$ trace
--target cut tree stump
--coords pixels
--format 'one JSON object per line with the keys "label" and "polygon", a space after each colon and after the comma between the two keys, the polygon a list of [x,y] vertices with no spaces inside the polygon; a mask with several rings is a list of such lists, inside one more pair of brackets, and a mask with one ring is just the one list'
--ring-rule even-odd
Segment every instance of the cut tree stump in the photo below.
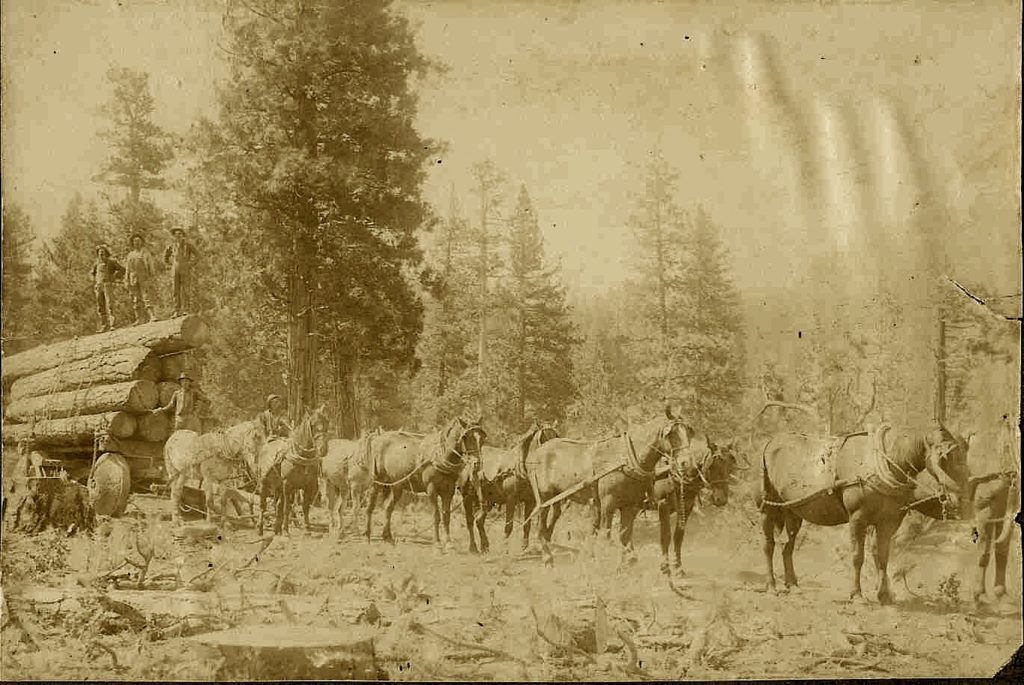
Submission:
{"label": "cut tree stump", "polygon": [[40,396],[97,385],[139,380],[159,381],[161,365],[158,355],[145,347],[129,347],[111,351],[64,364],[39,373],[21,378],[10,386],[10,399],[17,400]]}
{"label": "cut tree stump", "polygon": [[378,666],[374,649],[372,628],[353,626],[346,630],[290,625],[258,625],[201,634],[187,639],[199,646],[205,657],[220,665],[213,677],[218,680],[386,680],[386,675]]}
{"label": "cut tree stump", "polygon": [[156,384],[148,380],[139,380],[100,386],[22,399],[11,402],[5,413],[8,420],[15,422],[24,422],[62,418],[83,414],[96,414],[114,411],[143,412],[156,408],[158,393]]}
{"label": "cut tree stump", "polygon": [[14,488],[6,507],[5,521],[14,532],[36,533],[51,527],[66,531],[92,530],[96,518],[90,503],[88,489],[74,481],[55,477],[45,478],[29,478]]}
{"label": "cut tree stump", "polygon": [[19,444],[23,442],[44,445],[91,445],[97,433],[122,438],[129,438],[136,431],[136,417],[126,412],[107,412],[109,413],[84,415],[19,424],[6,423],[3,427],[3,443],[8,444]]}
{"label": "cut tree stump", "polygon": [[126,459],[121,454],[106,452],[99,457],[90,475],[88,487],[91,502],[96,515],[119,516],[124,513],[129,498],[131,481],[131,473]]}
{"label": "cut tree stump", "polygon": [[65,364],[127,347],[146,347],[159,354],[167,354],[201,346],[209,335],[205,324],[198,316],[189,315],[181,317],[122,328],[61,342],[40,346],[6,358],[0,376],[4,386],[24,377]]}

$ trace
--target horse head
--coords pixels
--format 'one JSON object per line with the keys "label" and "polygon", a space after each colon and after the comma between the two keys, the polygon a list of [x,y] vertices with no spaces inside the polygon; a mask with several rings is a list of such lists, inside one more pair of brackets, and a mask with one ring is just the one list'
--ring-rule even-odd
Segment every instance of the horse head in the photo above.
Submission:
{"label": "horse head", "polygon": [[737,450],[733,439],[721,445],[717,445],[708,438],[704,438],[708,448],[706,453],[698,467],[698,473],[705,486],[710,488],[712,503],[717,506],[724,506],[728,501],[730,484],[734,480],[736,471],[741,468],[737,455]]}
{"label": "horse head", "polygon": [[942,496],[948,509],[954,512],[959,511],[961,494],[966,492],[969,476],[967,459],[968,445],[966,441],[955,436],[942,425],[937,425],[924,435],[922,440],[924,447],[924,465],[930,475],[938,482]]}

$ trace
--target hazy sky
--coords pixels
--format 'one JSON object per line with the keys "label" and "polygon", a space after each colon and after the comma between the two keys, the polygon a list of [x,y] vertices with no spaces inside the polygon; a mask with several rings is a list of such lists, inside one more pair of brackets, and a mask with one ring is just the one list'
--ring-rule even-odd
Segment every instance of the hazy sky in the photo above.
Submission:
{"label": "hazy sky", "polygon": [[[1014,2],[811,3],[704,2],[505,2],[471,0],[401,3],[417,24],[421,49],[450,66],[446,74],[422,85],[419,123],[424,134],[449,143],[441,164],[432,166],[427,195],[443,210],[453,183],[472,219],[469,165],[488,156],[509,175],[509,201],[524,182],[533,196],[551,252],[561,256],[568,280],[579,288],[600,288],[624,278],[631,196],[642,188],[642,166],[657,145],[682,176],[677,199],[686,206],[701,202],[720,227],[736,262],[736,278],[744,288],[777,287],[791,281],[818,240],[856,251],[876,240],[870,226],[896,234],[922,206],[939,222],[962,228],[961,238],[935,247],[956,265],[957,276],[1005,290],[1019,288],[1017,100],[1019,92],[1018,9]],[[111,62],[149,71],[162,125],[182,133],[198,115],[213,113],[214,81],[223,73],[217,42],[222,32],[217,2],[9,0],[3,3],[3,162],[5,199],[22,203],[43,235],[52,233],[71,194],[86,187],[104,155],[96,111],[105,98],[104,72]]]}

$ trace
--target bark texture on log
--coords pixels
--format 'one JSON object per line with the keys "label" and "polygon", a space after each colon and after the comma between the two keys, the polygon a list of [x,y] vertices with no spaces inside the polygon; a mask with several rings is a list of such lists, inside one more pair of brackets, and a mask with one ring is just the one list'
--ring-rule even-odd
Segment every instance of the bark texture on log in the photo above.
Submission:
{"label": "bark texture on log", "polygon": [[8,444],[17,444],[24,441],[32,445],[92,445],[96,434],[107,435],[122,438],[130,437],[136,429],[136,417],[126,412],[110,412],[101,414],[82,415],[58,419],[44,420],[21,424],[5,424],[3,428],[3,443]]}
{"label": "bark texture on log", "polygon": [[162,407],[168,404],[176,391],[181,388],[179,383],[175,382],[164,381],[159,383],[157,387],[159,397],[158,402],[158,406]]}
{"label": "bark texture on log", "polygon": [[152,381],[143,380],[90,387],[84,389],[22,399],[13,401],[6,410],[6,419],[18,422],[62,418],[83,414],[95,414],[113,411],[143,412],[156,408],[158,397],[157,387]]}
{"label": "bark texture on log", "polygon": [[200,648],[198,658],[207,658],[218,665],[217,671],[211,675],[214,680],[377,680],[387,677],[376,661],[372,631],[362,626],[352,626],[344,630],[303,626],[302,631],[287,625],[262,625],[201,634],[187,639]]}
{"label": "bark texture on log", "polygon": [[[161,442],[166,440],[170,435],[172,431],[172,424],[171,420],[167,415],[162,413],[158,414],[147,413],[138,416],[137,426],[133,438],[138,441],[149,442]],[[120,437],[129,437],[127,436],[117,436]]]}
{"label": "bark texture on log", "polygon": [[65,364],[16,380],[10,387],[10,399],[15,400],[52,394],[70,390],[75,390],[90,386],[140,380],[156,381],[160,378],[161,364],[158,356],[146,347],[128,347],[95,355]]}
{"label": "bark texture on log", "polygon": [[194,360],[188,352],[163,356],[160,358],[161,366],[161,371],[160,380],[163,382],[177,382],[182,372],[188,373],[194,370]]}
{"label": "bark texture on log", "polygon": [[201,346],[209,335],[205,324],[198,316],[188,315],[172,319],[152,322],[136,326],[132,326],[33,348],[5,359],[0,377],[5,385],[23,377],[38,373],[65,364],[126,347],[146,347],[159,354],[167,354]]}

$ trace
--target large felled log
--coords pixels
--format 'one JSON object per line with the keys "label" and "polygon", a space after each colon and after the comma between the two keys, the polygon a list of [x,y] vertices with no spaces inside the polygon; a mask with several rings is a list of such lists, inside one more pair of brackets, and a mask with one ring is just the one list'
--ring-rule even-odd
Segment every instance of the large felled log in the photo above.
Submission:
{"label": "large felled log", "polygon": [[129,347],[99,354],[64,364],[36,374],[24,377],[11,384],[9,397],[13,400],[46,395],[98,385],[140,380],[156,381],[160,378],[161,366],[159,357],[146,347]]}
{"label": "large felled log", "polygon": [[161,462],[163,458],[163,442],[149,442],[138,440],[109,437],[100,441],[99,450],[107,452],[116,452],[133,459],[147,459]]}
{"label": "large felled log", "polygon": [[157,385],[159,397],[158,402],[159,407],[167,406],[174,394],[181,386],[176,382],[165,381]]}
{"label": "large felled log", "polygon": [[170,435],[172,431],[172,423],[165,413],[161,413],[155,414],[149,413],[138,415],[137,425],[134,437],[136,440],[148,442],[161,442],[166,440]]}
{"label": "large felled log", "polygon": [[70,362],[83,359],[126,347],[146,347],[159,354],[167,354],[201,346],[209,336],[205,323],[197,316],[189,315],[172,319],[152,322],[37,347],[6,358],[0,376],[5,385],[23,377],[42,372]]}
{"label": "large felled log", "polygon": [[99,515],[120,516],[125,510],[130,493],[131,475],[128,463],[122,455],[108,452],[101,455],[94,465],[88,484],[90,499],[95,513]]}
{"label": "large felled log", "polygon": [[181,353],[179,354],[167,355],[160,358],[161,364],[161,381],[168,382],[177,382],[182,371],[188,373],[193,370],[193,360],[191,355],[187,353]]}
{"label": "large felled log", "polygon": [[136,428],[136,417],[126,412],[109,412],[107,413],[76,416],[59,419],[45,420],[22,424],[5,424],[3,428],[3,443],[8,444],[16,444],[27,441],[30,445],[91,445],[96,434],[127,438],[133,434]]}
{"label": "large felled log", "polygon": [[83,414],[97,414],[113,411],[144,412],[156,407],[158,399],[158,391],[155,382],[143,380],[96,386],[80,390],[15,400],[8,407],[5,414],[8,420],[19,422],[26,422],[36,419],[49,419],[62,418]]}

